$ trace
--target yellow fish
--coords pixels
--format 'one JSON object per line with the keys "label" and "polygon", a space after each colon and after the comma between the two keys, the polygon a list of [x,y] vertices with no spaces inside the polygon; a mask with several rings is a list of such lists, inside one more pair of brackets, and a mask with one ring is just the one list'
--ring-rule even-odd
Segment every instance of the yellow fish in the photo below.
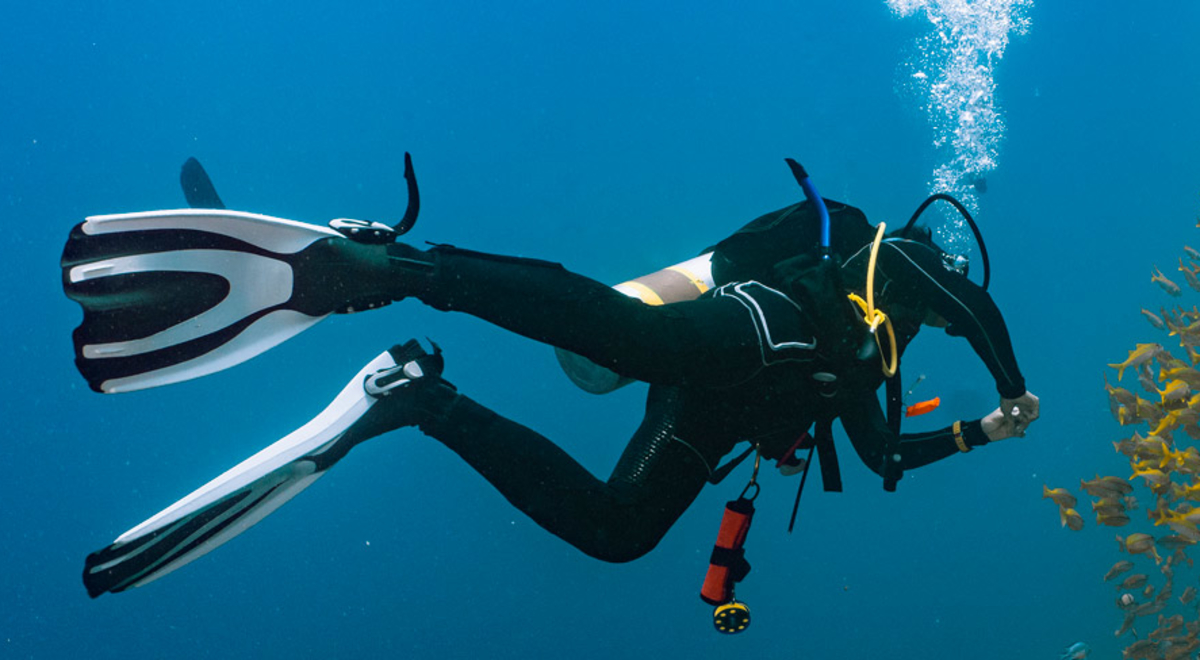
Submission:
{"label": "yellow fish", "polygon": [[1185,265],[1183,265],[1183,257],[1180,257],[1180,271],[1183,272],[1183,280],[1187,281],[1189,287],[1200,292],[1200,280],[1196,280],[1196,271],[1200,271],[1200,266],[1190,269]]}
{"label": "yellow fish", "polygon": [[1177,550],[1181,548],[1191,546],[1197,542],[1182,536],[1174,535],[1169,535],[1158,538],[1156,542],[1157,544],[1167,548]]}
{"label": "yellow fish", "polygon": [[1172,311],[1160,306],[1160,315],[1169,328],[1172,325],[1179,325],[1182,321],[1179,314],[1181,310],[1178,306]]}
{"label": "yellow fish", "polygon": [[1154,428],[1151,432],[1152,435],[1163,435],[1172,431],[1179,427],[1183,422],[1181,418],[1181,410],[1172,410],[1167,414],[1156,420],[1145,418],[1147,422],[1155,424]]}
{"label": "yellow fish", "polygon": [[1130,407],[1122,405],[1118,407],[1114,413],[1114,416],[1121,426],[1137,423],[1140,419]]}
{"label": "yellow fish", "polygon": [[[1125,614],[1121,627],[1113,634],[1119,637],[1130,631],[1137,618],[1134,612],[1130,611]],[[1154,648],[1158,648],[1156,644]],[[1128,607],[1123,609],[1129,609]]]}
{"label": "yellow fish", "polygon": [[1165,382],[1173,380],[1182,380],[1195,390],[1200,383],[1200,372],[1186,362],[1181,361],[1178,365],[1172,366],[1168,366],[1164,365],[1161,356],[1169,354],[1164,351],[1159,357],[1160,369],[1156,380],[1159,382]]}
{"label": "yellow fish", "polygon": [[[1168,499],[1164,497],[1156,498],[1155,507],[1148,511],[1148,518],[1155,522],[1156,526],[1170,521],[1172,515],[1177,513],[1170,508]],[[1190,510],[1190,506],[1185,503],[1179,507],[1179,511],[1185,511]]]}
{"label": "yellow fish", "polygon": [[1165,380],[1169,377],[1177,377],[1184,372],[1192,368],[1186,362],[1174,357],[1170,352],[1164,352],[1158,356],[1157,362],[1160,368],[1159,378],[1160,382]]}
{"label": "yellow fish", "polygon": [[1178,614],[1166,619],[1160,615],[1158,623],[1159,627],[1147,636],[1151,639],[1163,639],[1174,635],[1183,630],[1183,616]]}
{"label": "yellow fish", "polygon": [[1137,379],[1143,390],[1149,393],[1161,393],[1155,386],[1153,375],[1148,364],[1143,364],[1138,367],[1137,375]]}
{"label": "yellow fish", "polygon": [[1170,483],[1169,476],[1158,469],[1152,469],[1135,470],[1134,474],[1128,479],[1132,480],[1138,477],[1143,477],[1148,486],[1163,486]]}
{"label": "yellow fish", "polygon": [[1138,344],[1134,350],[1130,351],[1126,360],[1121,363],[1107,365],[1118,370],[1118,381],[1122,377],[1124,369],[1128,367],[1135,367],[1139,365],[1150,361],[1163,351],[1162,345],[1157,343],[1151,343],[1149,344]]}
{"label": "yellow fish", "polygon": [[1073,531],[1080,531],[1084,525],[1084,521],[1081,515],[1072,508],[1060,507],[1060,514],[1061,526],[1067,527]]}
{"label": "yellow fish", "polygon": [[1193,483],[1188,485],[1172,484],[1171,489],[1171,494],[1174,499],[1188,499],[1194,501],[1200,501],[1200,483]]}
{"label": "yellow fish", "polygon": [[1148,576],[1145,574],[1135,574],[1126,578],[1116,587],[1119,589],[1123,589],[1132,590],[1142,588],[1148,582]]}
{"label": "yellow fish", "polygon": [[1157,424],[1164,416],[1164,410],[1161,405],[1149,401],[1136,395],[1136,415],[1141,419],[1145,420],[1151,424]]}
{"label": "yellow fish", "polygon": [[1184,347],[1192,348],[1200,346],[1200,321],[1196,324],[1194,324],[1179,335],[1180,339],[1180,345]]}
{"label": "yellow fish", "polygon": [[1106,392],[1108,393],[1110,400],[1110,405],[1115,406],[1121,405],[1130,406],[1136,406],[1136,402],[1137,398],[1135,394],[1123,388],[1111,385],[1107,380],[1106,374],[1104,378]]}
{"label": "yellow fish", "polygon": [[1092,502],[1092,509],[1095,514],[1103,513],[1107,514],[1122,513],[1126,513],[1126,506],[1124,500],[1118,497],[1107,497]]}
{"label": "yellow fish", "polygon": [[1200,452],[1194,447],[1187,447],[1186,449],[1173,452],[1172,457],[1175,462],[1175,471],[1181,473],[1194,475],[1200,472]]}
{"label": "yellow fish", "polygon": [[1200,266],[1190,269],[1184,265],[1182,258],[1179,258],[1179,270],[1183,273],[1185,280],[1191,288],[1197,291],[1200,291],[1200,280],[1197,280],[1197,271],[1200,271]]}
{"label": "yellow fish", "polygon": [[[1162,513],[1155,522],[1155,526],[1162,524],[1166,524],[1174,530],[1189,538],[1194,539],[1200,536],[1198,524],[1200,520],[1200,510],[1195,510],[1184,504],[1179,509]],[[1182,530],[1190,530],[1185,532]]]}
{"label": "yellow fish", "polygon": [[[1158,613],[1164,610],[1167,602],[1156,600],[1143,604],[1134,610],[1134,615],[1140,617]],[[1153,592],[1153,587],[1148,587],[1147,591]]]}
{"label": "yellow fish", "polygon": [[1152,282],[1158,283],[1161,288],[1170,295],[1176,297],[1180,296],[1182,292],[1180,287],[1169,279],[1165,277],[1157,267],[1155,267],[1155,272],[1152,277]]}
{"label": "yellow fish", "polygon": [[1091,496],[1101,498],[1113,496],[1124,496],[1130,494],[1133,490],[1133,486],[1118,477],[1110,476],[1101,477],[1097,474],[1094,479],[1089,481],[1081,480],[1081,488]]}
{"label": "yellow fish", "polygon": [[1190,393],[1190,389],[1187,382],[1182,379],[1174,379],[1162,390],[1154,389],[1161,396],[1163,405],[1185,399]]}
{"label": "yellow fish", "polygon": [[1050,498],[1055,503],[1061,507],[1072,508],[1076,505],[1077,501],[1075,496],[1071,494],[1064,488],[1049,489],[1044,483],[1042,499]]}
{"label": "yellow fish", "polygon": [[1196,467],[1200,464],[1200,455],[1194,447],[1189,447],[1185,449],[1177,451],[1166,450],[1159,462],[1160,470],[1170,465],[1175,471],[1186,472],[1193,472]]}
{"label": "yellow fish", "polygon": [[1148,660],[1152,658],[1156,658],[1160,656],[1159,643],[1158,641],[1146,639],[1142,639],[1133,643],[1124,649],[1122,653],[1123,660]]}
{"label": "yellow fish", "polygon": [[1130,518],[1124,512],[1116,513],[1111,513],[1103,512],[1097,514],[1097,523],[1101,525],[1112,526],[1117,527],[1126,525],[1130,522]]}
{"label": "yellow fish", "polygon": [[1153,459],[1160,461],[1169,450],[1165,442],[1161,437],[1153,435],[1144,438],[1136,434],[1131,439],[1136,443],[1136,447],[1133,453],[1133,458],[1137,461],[1145,461]]}
{"label": "yellow fish", "polygon": [[1110,581],[1120,575],[1132,569],[1134,564],[1130,561],[1126,560],[1122,560],[1114,564],[1104,576],[1104,581]]}
{"label": "yellow fish", "polygon": [[1155,539],[1150,535],[1143,533],[1133,533],[1126,537],[1116,536],[1120,548],[1124,551],[1134,554],[1147,554],[1154,557],[1157,563],[1161,563],[1162,559],[1155,546]]}
{"label": "yellow fish", "polygon": [[1146,309],[1142,307],[1141,312],[1146,319],[1157,329],[1162,330],[1166,329],[1166,325],[1162,318]]}
{"label": "yellow fish", "polygon": [[1183,250],[1188,254],[1190,258],[1200,260],[1200,252],[1184,244]]}
{"label": "yellow fish", "polygon": [[1195,525],[1190,525],[1186,523],[1173,521],[1167,523],[1168,527],[1178,535],[1193,541],[1200,542],[1200,532]]}

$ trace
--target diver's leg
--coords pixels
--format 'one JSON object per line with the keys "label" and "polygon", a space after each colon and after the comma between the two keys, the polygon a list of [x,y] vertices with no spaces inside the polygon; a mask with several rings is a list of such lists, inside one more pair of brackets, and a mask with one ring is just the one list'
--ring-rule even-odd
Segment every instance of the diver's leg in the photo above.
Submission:
{"label": "diver's leg", "polygon": [[673,439],[675,403],[670,388],[662,388],[648,400],[646,417],[634,436],[608,483],[598,480],[551,441],[533,431],[499,415],[462,395],[455,396],[444,414],[425,417],[419,424],[421,430],[459,454],[511,503],[544,528],[592,557],[611,562],[631,561],[651,551],[706,484],[710,469],[694,450]]}
{"label": "diver's leg", "polygon": [[527,337],[576,353],[627,377],[654,383],[726,386],[749,377],[763,366],[763,342],[746,306],[729,298],[701,300],[662,306],[647,305],[595,280],[570,272],[558,264],[539,260],[497,256],[442,246],[424,252],[400,243],[388,247],[395,298],[416,297],[437,309],[466,312]]}

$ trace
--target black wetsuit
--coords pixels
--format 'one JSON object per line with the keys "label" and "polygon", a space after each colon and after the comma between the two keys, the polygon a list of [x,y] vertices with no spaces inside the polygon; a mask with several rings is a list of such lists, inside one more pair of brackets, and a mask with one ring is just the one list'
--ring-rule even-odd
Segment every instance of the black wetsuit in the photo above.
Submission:
{"label": "black wetsuit", "polygon": [[[598,480],[551,441],[459,394],[429,406],[440,411],[421,421],[419,428],[457,453],[534,521],[589,555],[608,561],[630,561],[650,551],[698,494],[725,455],[741,442],[757,443],[765,458],[780,458],[821,414],[839,417],[858,454],[873,471],[881,470],[883,448],[890,435],[875,391],[883,380],[878,358],[865,362],[846,361],[843,338],[821,336],[849,311],[848,303],[834,314],[810,314],[814,302],[778,262],[815,243],[815,213],[804,203],[761,217],[716,247],[713,270],[719,286],[697,300],[652,307],[553,263],[436,247],[425,254],[405,245],[393,246],[401,261],[432,263],[415,285],[409,272],[406,292],[439,309],[466,312],[533,339],[577,353],[620,374],[650,383],[645,417],[607,481]],[[901,353],[930,309],[949,321],[948,332],[967,337],[996,380],[999,393],[1013,399],[1025,392],[1001,314],[984,290],[944,266],[937,251],[918,241],[890,240],[881,245],[875,282],[877,304],[892,316]],[[829,201],[834,218],[834,245],[846,289],[861,291],[872,230],[858,209]],[[901,468],[915,468],[960,452],[949,428],[936,432],[900,437]],[[815,371],[838,372],[838,396],[823,399],[812,376]],[[977,420],[963,425],[966,444],[976,446],[988,442]]]}

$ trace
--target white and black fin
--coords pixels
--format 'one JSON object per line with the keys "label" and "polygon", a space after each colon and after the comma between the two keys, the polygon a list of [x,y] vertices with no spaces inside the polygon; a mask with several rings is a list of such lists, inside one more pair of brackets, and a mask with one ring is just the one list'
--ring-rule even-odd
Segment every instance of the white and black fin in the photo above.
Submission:
{"label": "white and black fin", "polygon": [[86,557],[83,579],[92,598],[107,592],[118,592],[153,581],[203,556],[251,527],[317,480],[365,436],[355,426],[379,399],[366,393],[365,384],[376,375],[391,373],[417,357],[408,343],[381,354],[359,371],[326,409],[308,423],[117,538],[113,544]]}
{"label": "white and black fin", "polygon": [[263,215],[216,209],[185,209],[90,217],[72,230],[61,259],[64,292],[83,307],[84,319],[73,335],[77,366],[93,390],[110,393],[137,390],[191,379],[231,367],[271,348],[322,320],[330,310],[305,309],[296,293],[296,267],[303,263],[304,251],[320,241],[344,238],[338,232],[322,227]]}

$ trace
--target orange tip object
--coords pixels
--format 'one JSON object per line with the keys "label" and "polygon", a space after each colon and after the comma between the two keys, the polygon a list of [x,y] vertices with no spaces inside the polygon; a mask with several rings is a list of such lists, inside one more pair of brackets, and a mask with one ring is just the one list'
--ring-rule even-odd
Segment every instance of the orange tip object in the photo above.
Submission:
{"label": "orange tip object", "polygon": [[906,407],[906,417],[910,417],[922,415],[935,410],[940,404],[940,396],[908,406]]}

